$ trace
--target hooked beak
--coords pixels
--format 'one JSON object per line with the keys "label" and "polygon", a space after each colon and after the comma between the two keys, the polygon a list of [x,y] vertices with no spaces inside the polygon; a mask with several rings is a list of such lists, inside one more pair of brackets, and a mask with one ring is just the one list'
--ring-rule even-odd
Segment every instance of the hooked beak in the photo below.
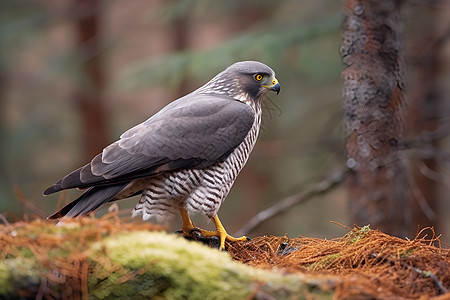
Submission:
{"label": "hooked beak", "polygon": [[281,88],[279,83],[277,79],[275,77],[272,81],[271,85],[267,85],[262,87],[268,88],[268,89],[276,92],[278,96]]}

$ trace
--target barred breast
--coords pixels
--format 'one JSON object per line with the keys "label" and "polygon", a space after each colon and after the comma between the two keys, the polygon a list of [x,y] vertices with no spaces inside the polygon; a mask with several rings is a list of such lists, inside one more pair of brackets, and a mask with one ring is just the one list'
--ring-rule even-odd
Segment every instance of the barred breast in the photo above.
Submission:
{"label": "barred breast", "polygon": [[244,166],[256,142],[259,132],[261,120],[261,107],[260,103],[255,104],[251,105],[255,112],[255,120],[251,129],[244,140],[229,156],[226,160],[203,169],[190,169],[164,174],[151,178],[141,179],[133,183],[133,190],[143,190],[140,200],[132,212],[132,217],[142,214],[143,221],[155,216],[159,223],[177,212],[180,207],[184,208],[191,214],[200,212],[209,217],[216,215],[222,203],[227,196],[239,173]]}

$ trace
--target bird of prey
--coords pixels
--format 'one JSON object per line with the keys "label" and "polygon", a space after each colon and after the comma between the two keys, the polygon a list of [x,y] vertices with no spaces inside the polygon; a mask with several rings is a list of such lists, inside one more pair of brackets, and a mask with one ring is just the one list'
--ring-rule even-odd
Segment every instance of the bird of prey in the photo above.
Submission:
{"label": "bird of prey", "polygon": [[[273,70],[265,64],[253,60],[234,63],[211,80],[193,92],[172,102],[144,122],[130,129],[121,135],[119,140],[108,146],[89,163],[67,175],[43,192],[45,196],[66,189],[77,188],[86,190],[79,197],[48,218],[53,219],[82,217],[95,210],[103,204],[141,194],[140,200],[132,212],[133,216],[142,215],[143,221],[155,216],[159,222],[172,213],[180,212],[182,219],[182,232],[189,237],[195,229],[204,237],[218,236],[221,250],[225,248],[225,240],[232,242],[248,240],[246,237],[235,238],[227,234],[217,215],[219,209],[239,173],[245,164],[255,144],[259,132],[261,119],[261,102],[268,91],[280,92],[280,86]],[[196,228],[188,215],[200,212],[212,219],[217,231],[209,231]]]}

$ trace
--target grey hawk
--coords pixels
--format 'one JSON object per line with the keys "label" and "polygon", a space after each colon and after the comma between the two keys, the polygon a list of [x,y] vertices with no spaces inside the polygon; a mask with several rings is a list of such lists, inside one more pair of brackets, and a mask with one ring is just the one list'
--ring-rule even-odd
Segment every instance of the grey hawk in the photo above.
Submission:
{"label": "grey hawk", "polygon": [[[244,241],[247,237],[235,238],[227,234],[217,215],[219,209],[240,171],[245,164],[255,144],[260,127],[261,117],[261,103],[264,96],[270,90],[280,93],[280,86],[273,70],[264,64],[256,61],[246,61],[233,64],[204,85],[191,93],[172,102],[144,122],[130,129],[121,135],[119,140],[108,146],[88,164],[72,172],[44,191],[44,196],[66,189],[77,188],[86,189],[82,195],[48,218],[53,219],[82,217],[95,210],[103,204],[141,194],[140,200],[132,212],[133,216],[141,214],[144,221],[153,216],[160,220],[177,211],[181,212],[183,233],[189,235],[196,229],[205,237],[217,236],[220,241],[220,248],[224,249],[226,241]],[[217,231],[208,231],[196,228],[188,215],[200,212],[212,219]]]}

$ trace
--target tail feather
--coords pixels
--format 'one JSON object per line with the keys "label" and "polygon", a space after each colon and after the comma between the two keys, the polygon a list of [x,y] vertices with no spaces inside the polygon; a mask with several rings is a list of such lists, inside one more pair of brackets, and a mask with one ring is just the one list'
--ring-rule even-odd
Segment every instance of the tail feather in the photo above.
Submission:
{"label": "tail feather", "polygon": [[114,185],[106,186],[95,186],[88,189],[79,197],[75,200],[70,203],[57,212],[48,217],[48,219],[58,219],[63,217],[68,218],[72,218],[85,216],[98,208],[102,205],[110,201],[125,188],[128,183],[122,183]]}
{"label": "tail feather", "polygon": [[49,195],[51,194],[62,190],[61,184],[61,180],[59,181],[45,190],[43,193],[44,196]]}
{"label": "tail feather", "polygon": [[[65,189],[76,188],[84,188],[92,186],[96,183],[106,180],[102,177],[93,175],[90,168],[90,164],[85,165],[85,166],[73,171],[48,188],[43,192],[44,195],[48,195]],[[84,180],[81,179],[84,178]]]}

